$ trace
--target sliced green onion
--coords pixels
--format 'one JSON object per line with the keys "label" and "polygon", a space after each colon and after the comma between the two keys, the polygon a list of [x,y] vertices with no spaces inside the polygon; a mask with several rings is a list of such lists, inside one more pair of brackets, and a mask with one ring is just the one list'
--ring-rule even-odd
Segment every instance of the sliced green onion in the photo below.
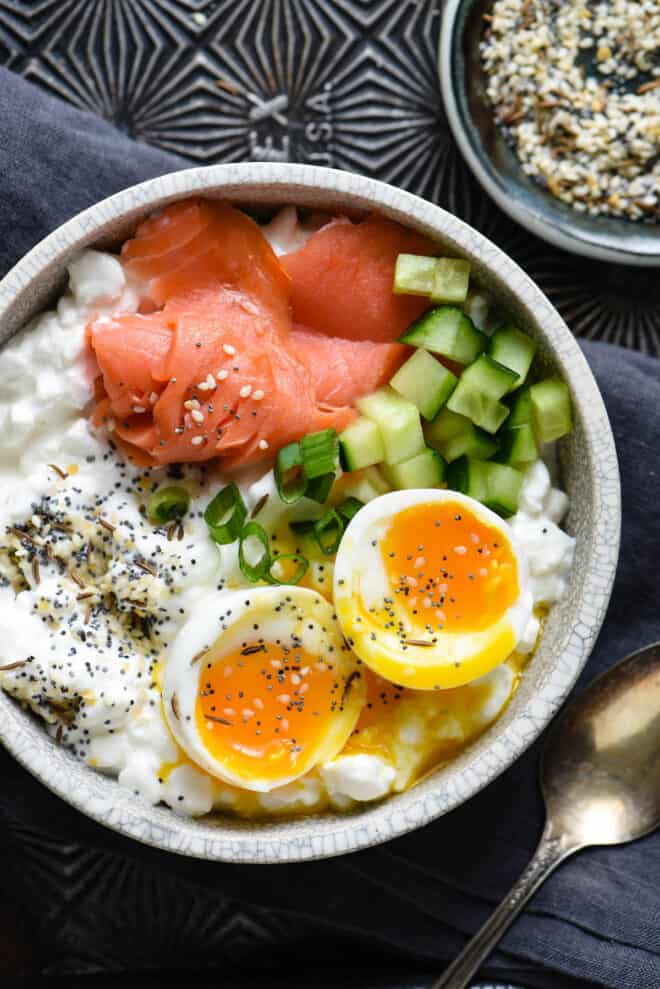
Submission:
{"label": "sliced green onion", "polygon": [[311,480],[336,471],[339,463],[339,444],[337,434],[334,429],[328,429],[309,434],[303,437],[300,444],[302,451],[304,470],[307,479]]}
{"label": "sliced green onion", "polygon": [[[239,548],[239,564],[241,571],[246,578],[253,582],[260,580],[269,572],[271,561],[268,536],[265,530],[258,523],[250,521],[244,527],[240,535]],[[246,550],[251,549],[245,545],[249,539],[254,539],[260,544],[261,552],[256,563],[250,563],[246,558]]]}
{"label": "sliced green onion", "polygon": [[164,525],[172,521],[182,518],[188,510],[190,503],[190,494],[184,487],[170,486],[157,491],[150,497],[147,507],[147,514],[150,521],[156,525]]}
{"label": "sliced green onion", "polygon": [[291,530],[300,535],[306,535],[313,532],[316,520],[301,520],[297,521],[292,521],[288,523]]}
{"label": "sliced green onion", "polygon": [[[298,584],[307,571],[309,563],[306,557],[299,553],[292,553],[288,554],[282,554],[272,559],[268,571],[268,581],[277,584]],[[298,567],[290,578],[284,579],[275,575],[273,571],[276,565],[283,563],[281,561],[298,561]]]}
{"label": "sliced green onion", "polygon": [[335,471],[320,476],[309,481],[305,495],[309,498],[323,505],[327,500],[336,477]]}
{"label": "sliced green onion", "polygon": [[247,514],[247,510],[239,490],[235,484],[231,483],[224,488],[214,497],[205,510],[204,515],[211,537],[215,542],[222,545],[232,543],[239,537]]}
{"label": "sliced green onion", "polygon": [[344,531],[344,521],[338,513],[334,510],[330,510],[320,519],[314,525],[314,534],[317,542],[322,552],[326,555],[332,555],[337,551]]}
{"label": "sliced green onion", "polygon": [[303,455],[301,445],[295,441],[280,449],[277,456],[274,473],[278,493],[282,501],[288,504],[294,503],[304,496],[307,485],[307,479],[303,470]]}
{"label": "sliced green onion", "polygon": [[351,496],[341,503],[336,506],[337,513],[348,523],[364,505],[364,502],[355,497]]}

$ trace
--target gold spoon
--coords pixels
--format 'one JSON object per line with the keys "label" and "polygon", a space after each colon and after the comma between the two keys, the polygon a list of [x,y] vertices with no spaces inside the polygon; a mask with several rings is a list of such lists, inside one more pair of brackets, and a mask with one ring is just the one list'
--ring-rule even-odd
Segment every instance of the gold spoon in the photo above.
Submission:
{"label": "gold spoon", "polygon": [[531,862],[497,909],[430,989],[464,989],[537,888],[564,859],[587,846],[623,844],[654,831],[660,824],[660,642],[637,651],[596,679],[570,706],[549,732],[541,763],[541,785],[547,812],[546,827]]}

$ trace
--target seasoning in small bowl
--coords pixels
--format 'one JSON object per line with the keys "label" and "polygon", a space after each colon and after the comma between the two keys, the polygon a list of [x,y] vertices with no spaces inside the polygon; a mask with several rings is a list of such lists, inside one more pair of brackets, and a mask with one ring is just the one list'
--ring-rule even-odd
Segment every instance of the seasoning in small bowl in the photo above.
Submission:
{"label": "seasoning in small bowl", "polygon": [[576,0],[559,5],[551,0],[495,0],[491,13],[486,15],[487,31],[481,46],[481,56],[488,79],[487,93],[493,105],[497,123],[504,127],[525,172],[545,185],[553,195],[580,211],[644,220],[660,215],[660,7],[656,0],[608,0],[597,4]]}

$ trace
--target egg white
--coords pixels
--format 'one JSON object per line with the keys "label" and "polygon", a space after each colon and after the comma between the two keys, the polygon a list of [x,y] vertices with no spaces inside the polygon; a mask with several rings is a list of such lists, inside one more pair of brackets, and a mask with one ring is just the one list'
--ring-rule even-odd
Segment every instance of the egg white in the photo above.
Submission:
{"label": "egg white", "polygon": [[[343,748],[354,727],[364,702],[366,689],[356,658],[346,646],[331,606],[320,594],[309,589],[291,586],[255,588],[208,595],[201,600],[188,621],[174,640],[167,659],[163,680],[164,711],[170,730],[181,747],[196,764],[221,780],[248,790],[266,792],[289,783],[305,774],[315,766],[331,759]],[[274,779],[239,776],[209,752],[197,730],[195,712],[200,683],[207,662],[218,662],[224,657],[240,650],[244,642],[262,638],[269,642],[289,639],[296,635],[308,655],[322,657],[331,650],[337,677],[352,677],[351,688],[341,710],[336,711],[326,730],[299,760],[294,773]]]}
{"label": "egg white", "polygon": [[[378,674],[398,684],[420,690],[453,688],[483,676],[506,659],[522,638],[533,613],[533,599],[527,562],[523,551],[509,528],[501,518],[475,500],[457,492],[437,489],[414,489],[385,494],[373,500],[356,514],[347,528],[337,554],[334,573],[334,602],[342,630],[358,656]],[[458,503],[484,523],[497,531],[503,542],[510,546],[517,563],[519,592],[515,600],[493,624],[479,631],[451,632],[434,632],[435,646],[401,645],[399,633],[384,628],[370,617],[370,608],[382,606],[382,600],[393,592],[381,557],[380,544],[396,516],[407,508],[444,502]],[[422,625],[414,627],[404,610],[397,611],[396,602],[391,606],[407,626],[410,639],[429,638]]]}

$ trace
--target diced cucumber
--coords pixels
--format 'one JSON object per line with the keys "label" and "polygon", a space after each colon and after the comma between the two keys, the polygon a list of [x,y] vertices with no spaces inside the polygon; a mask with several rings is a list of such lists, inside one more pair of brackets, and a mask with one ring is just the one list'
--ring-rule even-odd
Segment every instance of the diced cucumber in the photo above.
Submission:
{"label": "diced cucumber", "polygon": [[518,509],[519,495],[523,480],[523,476],[521,472],[507,465],[491,462],[484,464],[487,468],[486,482],[487,486],[487,495],[484,504],[492,510],[506,518],[516,513]]}
{"label": "diced cucumber", "polygon": [[506,422],[506,428],[532,423],[532,413],[530,387],[527,387],[518,392],[512,402],[510,415]]}
{"label": "diced cucumber", "polygon": [[447,404],[449,409],[467,417],[476,425],[481,427],[491,434],[497,431],[509,414],[509,408],[499,401],[473,387],[461,377],[458,385],[452,394]]}
{"label": "diced cucumber", "polygon": [[443,483],[445,471],[445,463],[442,457],[434,450],[427,447],[423,452],[408,460],[395,465],[383,465],[382,470],[385,477],[395,489],[425,488],[436,487]]}
{"label": "diced cucumber", "polygon": [[572,406],[568,386],[560,378],[549,378],[531,386],[530,390],[533,424],[538,439],[542,442],[551,442],[563,436],[571,431],[573,425]]}
{"label": "diced cucumber", "polygon": [[466,417],[451,411],[445,406],[439,413],[432,422],[424,425],[424,433],[427,444],[441,451],[444,444],[453,437],[462,433],[469,429],[472,424]]}
{"label": "diced cucumber", "polygon": [[486,335],[477,330],[471,320],[459,308],[451,306],[439,306],[431,309],[416,320],[401,337],[400,341],[416,347],[422,347],[432,352],[443,355],[460,364],[468,364],[475,360],[485,349],[488,341]]}
{"label": "diced cucumber", "polygon": [[348,471],[354,471],[381,462],[384,457],[384,447],[382,437],[378,425],[372,420],[361,415],[341,433],[339,438],[342,466]]}
{"label": "diced cucumber", "polygon": [[426,296],[430,296],[433,288],[434,276],[437,259],[433,257],[409,254],[399,254],[396,261],[393,289],[395,294],[410,294]]}
{"label": "diced cucumber", "polygon": [[469,419],[452,411],[445,407],[432,422],[424,426],[424,432],[427,443],[441,453],[447,462],[451,462],[463,455],[468,455],[476,459],[486,459],[492,456],[498,449],[498,441],[481,430],[475,427]]}
{"label": "diced cucumber", "polygon": [[500,441],[500,448],[496,458],[498,462],[510,465],[525,464],[537,460],[539,453],[533,429],[531,423],[523,423],[517,426],[508,427],[502,430],[498,437]]}
{"label": "diced cucumber", "polygon": [[447,471],[447,484],[450,489],[459,491],[479,501],[491,509],[506,517],[517,512],[518,500],[523,477],[522,473],[506,465],[491,462],[474,460],[468,457],[462,457],[450,465]]}
{"label": "diced cucumber", "polygon": [[518,377],[514,388],[520,387],[525,381],[537,348],[536,342],[529,336],[513,326],[503,326],[496,330],[491,337],[488,348],[488,353],[494,360],[516,372]]}
{"label": "diced cucumber", "polygon": [[368,502],[381,495],[390,491],[391,487],[376,467],[369,467],[355,474],[355,477],[349,479],[347,483],[342,485],[342,492],[346,498],[353,497],[364,503]]}
{"label": "diced cucumber", "polygon": [[391,379],[390,384],[396,391],[415,405],[426,420],[432,420],[447,400],[456,386],[458,379],[434,357],[425,350],[419,349],[407,360]]}
{"label": "diced cucumber", "polygon": [[431,296],[432,302],[463,303],[468,293],[471,265],[469,261],[461,259],[441,257],[436,260]]}
{"label": "diced cucumber", "polygon": [[357,405],[359,411],[378,425],[383,441],[385,463],[394,464],[410,459],[423,451],[425,444],[418,409],[414,404],[401,397],[398,393],[388,386],[358,400]]}
{"label": "diced cucumber", "polygon": [[463,456],[450,465],[447,470],[446,477],[448,488],[458,491],[481,502],[488,496],[487,471],[488,464],[484,461],[479,461]]}
{"label": "diced cucumber", "polygon": [[493,456],[498,450],[498,440],[469,423],[469,429],[465,432],[455,436],[448,440],[441,450],[441,452],[449,464],[465,454],[476,460],[485,460]]}
{"label": "diced cucumber", "polygon": [[499,363],[487,354],[482,354],[478,359],[463,371],[460,379],[462,383],[469,384],[471,388],[497,401],[514,388],[517,380],[517,373],[509,368]]}

